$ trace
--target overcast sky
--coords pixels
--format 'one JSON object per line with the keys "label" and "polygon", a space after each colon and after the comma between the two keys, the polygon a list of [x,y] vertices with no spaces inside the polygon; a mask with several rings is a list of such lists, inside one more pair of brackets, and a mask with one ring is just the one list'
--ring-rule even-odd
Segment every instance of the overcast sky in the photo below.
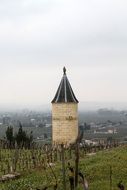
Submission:
{"label": "overcast sky", "polygon": [[29,105],[40,105],[50,103],[54,96],[62,76],[62,69],[65,65],[67,69],[67,74],[78,101],[114,101],[127,102],[127,0],[0,0],[0,105],[20,105],[24,106]]}

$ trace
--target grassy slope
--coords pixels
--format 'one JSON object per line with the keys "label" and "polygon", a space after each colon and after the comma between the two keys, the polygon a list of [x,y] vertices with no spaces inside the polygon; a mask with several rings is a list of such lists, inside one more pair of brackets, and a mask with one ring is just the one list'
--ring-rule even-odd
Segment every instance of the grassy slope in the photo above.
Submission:
{"label": "grassy slope", "polygon": [[105,190],[109,190],[110,178],[110,166],[112,166],[112,174],[113,186],[113,190],[117,189],[117,184],[121,179],[127,188],[127,148],[126,146],[124,147],[115,149],[108,151],[100,152],[96,155],[92,157],[86,158],[86,159],[81,161],[80,166],[81,169],[86,172],[86,176],[90,184],[90,189],[93,190],[100,190],[104,189]]}
{"label": "grassy slope", "polygon": [[[100,152],[93,156],[87,156],[83,159],[80,160],[80,170],[85,173],[86,177],[89,182],[90,186],[90,190],[109,190],[109,180],[110,166],[112,166],[112,168],[113,190],[117,190],[117,184],[121,179],[125,185],[126,189],[127,187],[127,146],[123,146],[125,147],[121,147],[108,151],[106,151]],[[0,184],[0,190],[32,190],[36,188],[34,187],[44,186],[44,184],[47,184],[54,183],[54,179],[49,168],[47,171],[41,170],[34,171],[30,173],[29,172],[24,174],[23,177],[18,180],[13,181],[4,183],[5,184]],[[59,164],[55,167],[56,169],[56,173],[59,179],[61,179],[61,173],[60,164]],[[59,185],[58,190],[62,190],[61,185]],[[79,190],[81,190],[81,186],[79,186]],[[72,163],[73,165],[73,160]]]}

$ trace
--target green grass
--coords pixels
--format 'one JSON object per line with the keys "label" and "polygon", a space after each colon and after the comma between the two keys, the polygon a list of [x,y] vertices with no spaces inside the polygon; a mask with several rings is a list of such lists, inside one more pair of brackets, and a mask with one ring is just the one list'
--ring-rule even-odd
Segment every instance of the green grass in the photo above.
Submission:
{"label": "green grass", "polygon": [[92,157],[88,157],[85,159],[80,161],[80,167],[82,171],[84,171],[89,182],[91,190],[96,190],[94,189],[100,190],[104,189],[105,190],[109,190],[110,178],[110,165],[112,168],[112,176],[113,190],[117,189],[117,186],[118,182],[122,180],[126,187],[127,187],[127,148],[125,145],[124,147],[120,147],[109,151],[103,151],[98,153],[94,156]]}
{"label": "green grass", "polygon": [[[127,188],[127,146],[123,146],[125,147],[119,147],[111,150],[107,150],[99,152],[95,155],[91,156],[84,156],[86,157],[80,159],[80,167],[79,165],[80,170],[84,173],[89,183],[90,189],[91,190],[109,190],[110,188],[110,167],[112,167],[112,186],[113,186],[112,190],[118,190],[117,186],[118,182],[122,180],[126,188]],[[43,169],[37,169],[30,172],[27,172],[29,171],[23,173],[21,178],[17,180],[11,181],[4,183],[0,183],[0,190],[34,190],[38,187],[43,187],[48,184],[53,184],[55,180],[53,175],[51,172],[50,168],[49,168],[45,170]],[[57,163],[54,168],[56,174],[59,179],[59,183],[58,190],[63,190],[62,187],[62,177],[61,164]],[[81,185],[80,183],[79,186],[78,190],[82,190]],[[74,160],[71,160],[72,165],[74,165]],[[67,185],[69,186],[68,179],[68,175],[67,178]],[[69,190],[68,186],[67,190]]]}

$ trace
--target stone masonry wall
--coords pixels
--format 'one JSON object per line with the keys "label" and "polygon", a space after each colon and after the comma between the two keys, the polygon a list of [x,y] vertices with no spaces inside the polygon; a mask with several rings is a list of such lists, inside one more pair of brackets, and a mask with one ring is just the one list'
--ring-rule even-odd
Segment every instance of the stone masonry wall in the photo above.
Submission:
{"label": "stone masonry wall", "polygon": [[76,139],[78,135],[78,104],[76,103],[53,103],[52,106],[52,139],[53,143],[57,143],[59,144],[63,143],[66,144],[73,143]]}

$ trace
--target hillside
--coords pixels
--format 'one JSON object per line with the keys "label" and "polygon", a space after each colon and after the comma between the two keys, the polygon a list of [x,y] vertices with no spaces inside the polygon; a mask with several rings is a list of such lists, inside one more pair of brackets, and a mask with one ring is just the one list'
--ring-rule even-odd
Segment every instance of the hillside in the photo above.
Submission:
{"label": "hillside", "polygon": [[[111,150],[101,151],[94,155],[89,155],[85,156],[85,158],[80,159],[80,171],[82,171],[85,175],[89,183],[90,189],[91,190],[109,190],[110,188],[110,167],[112,167],[112,190],[118,190],[117,186],[118,182],[122,180],[126,188],[127,186],[127,164],[126,166],[127,160],[127,146],[123,146],[125,147],[119,147]],[[8,182],[2,183],[0,183],[0,189],[3,190],[34,190],[38,188],[42,189],[45,185],[50,185],[54,183],[55,182],[54,177],[50,169],[51,168],[44,169],[36,168],[38,169],[29,172],[29,171],[22,173],[22,177],[20,179]],[[62,190],[62,180],[61,164],[57,163],[53,168],[55,172],[59,182],[58,189]],[[79,182],[79,190],[82,190],[81,185]],[[71,160],[71,164],[73,165],[75,160]],[[69,185],[68,182],[68,175],[67,178],[67,185]],[[54,189],[50,187],[49,189]],[[69,190],[69,186],[67,189]]]}

